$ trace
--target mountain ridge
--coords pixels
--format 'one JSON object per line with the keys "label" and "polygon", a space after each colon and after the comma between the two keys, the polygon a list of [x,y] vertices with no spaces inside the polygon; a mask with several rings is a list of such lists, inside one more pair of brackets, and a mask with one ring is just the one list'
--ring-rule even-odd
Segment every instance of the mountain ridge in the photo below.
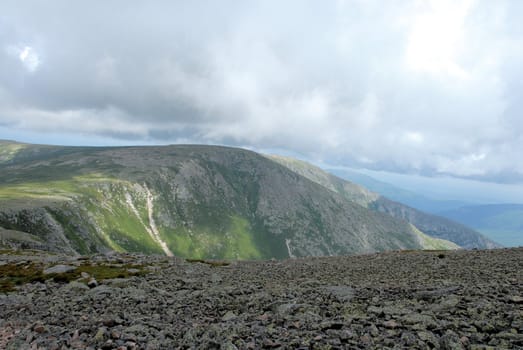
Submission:
{"label": "mountain ridge", "polygon": [[295,256],[341,255],[395,249],[420,249],[424,247],[457,248],[453,244],[428,237],[411,225],[383,213],[371,211],[255,152],[230,147],[198,145],[106,147],[71,147],[4,143],[0,148],[0,226],[7,230],[24,232],[54,243],[53,249],[73,253],[92,253],[109,250],[166,253],[162,243],[175,255],[196,258],[225,258],[240,259],[281,258]]}

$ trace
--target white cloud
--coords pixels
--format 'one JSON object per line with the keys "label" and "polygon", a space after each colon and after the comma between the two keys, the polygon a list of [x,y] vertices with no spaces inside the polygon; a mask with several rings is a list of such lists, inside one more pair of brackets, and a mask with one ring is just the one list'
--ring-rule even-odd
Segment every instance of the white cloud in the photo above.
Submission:
{"label": "white cloud", "polygon": [[408,66],[415,71],[426,72],[436,75],[445,74],[465,79],[469,74],[459,65],[459,55],[466,44],[465,40],[464,23],[473,4],[473,0],[433,0],[419,4],[421,8],[413,17],[413,24],[410,30],[408,44],[405,55]]}
{"label": "white cloud", "polygon": [[41,62],[39,56],[35,50],[30,46],[8,46],[6,51],[13,57],[18,58],[27,71],[31,72],[31,73],[36,71],[40,65]]}
{"label": "white cloud", "polygon": [[[177,141],[210,142],[261,148],[287,149],[317,159],[363,165],[392,170],[495,177],[510,172],[523,179],[523,165],[519,152],[522,148],[523,34],[518,0],[458,0],[409,1],[353,0],[321,3],[296,1],[253,1],[247,5],[226,1],[201,3],[161,1],[154,6],[128,3],[124,1],[84,3],[57,0],[46,4],[7,0],[2,5],[2,12],[9,21],[0,22],[0,47],[9,47],[0,57],[0,125],[10,125],[15,130],[88,134],[131,143],[154,140],[160,143]],[[45,70],[41,59],[45,51]]]}

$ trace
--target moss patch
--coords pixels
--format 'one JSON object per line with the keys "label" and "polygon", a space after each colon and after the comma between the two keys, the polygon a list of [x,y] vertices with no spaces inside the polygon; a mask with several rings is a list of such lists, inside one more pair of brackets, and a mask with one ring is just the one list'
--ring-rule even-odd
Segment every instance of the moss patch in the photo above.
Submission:
{"label": "moss patch", "polygon": [[223,217],[224,224],[221,227],[217,226],[205,226],[198,223],[193,226],[190,230],[188,227],[179,227],[171,231],[161,228],[162,237],[167,243],[172,252],[178,256],[194,259],[260,259],[264,257],[261,253],[258,247],[249,221],[241,217],[232,215]]}
{"label": "moss patch", "polygon": [[0,292],[7,292],[14,291],[16,286],[27,283],[38,282],[44,282],[46,278],[44,276],[42,266],[31,262],[26,263],[12,263],[4,265],[0,265]]}
{"label": "moss patch", "polygon": [[[144,265],[126,264],[94,264],[86,263],[79,266],[74,270],[66,273],[43,274],[44,265],[29,262],[22,263],[11,263],[4,265],[0,265],[0,291],[5,293],[15,291],[16,287],[27,283],[42,282],[51,279],[57,282],[67,283],[76,280],[86,283],[91,276],[98,281],[102,281],[106,279],[121,278],[126,278],[134,276],[144,276],[147,272]],[[89,274],[89,278],[81,278],[82,272]]]}
{"label": "moss patch", "polygon": [[117,265],[105,264],[101,265],[87,264],[83,264],[73,271],[57,274],[49,274],[48,276],[58,282],[69,282],[74,280],[78,280],[85,283],[89,278],[81,278],[82,271],[99,281],[107,279],[120,278],[126,278],[134,276],[141,276],[146,274],[146,272],[143,265],[135,265],[131,264]]}
{"label": "moss patch", "polygon": [[226,261],[212,260],[196,259],[186,259],[187,262],[194,263],[199,263],[206,264],[212,267],[218,267],[229,266],[230,264],[230,262]]}

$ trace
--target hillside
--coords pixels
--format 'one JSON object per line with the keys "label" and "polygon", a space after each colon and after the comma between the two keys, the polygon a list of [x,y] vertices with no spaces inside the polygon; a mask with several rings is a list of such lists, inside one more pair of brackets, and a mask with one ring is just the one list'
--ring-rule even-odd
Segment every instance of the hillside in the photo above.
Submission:
{"label": "hillside", "polygon": [[481,234],[461,224],[439,216],[428,214],[405,205],[388,199],[363,187],[330,174],[317,167],[302,161],[290,158],[278,156],[269,156],[269,158],[274,160],[294,171],[323,186],[341,195],[348,200],[359,204],[377,212],[385,213],[398,219],[404,220],[410,223],[429,236],[450,241],[464,248],[494,248],[500,246]]}
{"label": "hillside", "polygon": [[[86,254],[110,250],[165,254],[196,258],[252,259],[351,254],[395,249],[456,248],[453,244],[428,237],[411,225],[388,215],[370,210],[336,193],[257,153],[240,149],[210,146],[119,147],[109,148],[67,147],[30,145],[5,142],[0,145],[0,225],[12,239],[4,239],[4,245],[31,247],[44,241],[48,249],[73,254]],[[21,242],[13,241],[12,236],[23,237]],[[17,236],[13,232],[26,233]]]}
{"label": "hillside", "polygon": [[450,219],[471,227],[495,239],[506,246],[523,246],[523,205],[519,204],[491,204],[487,205],[466,206],[456,209],[442,212],[439,214]]}

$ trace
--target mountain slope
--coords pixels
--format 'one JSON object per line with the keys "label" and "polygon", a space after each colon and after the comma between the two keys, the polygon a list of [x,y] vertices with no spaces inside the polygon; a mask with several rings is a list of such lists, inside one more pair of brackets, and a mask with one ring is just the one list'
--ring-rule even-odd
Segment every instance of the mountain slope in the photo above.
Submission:
{"label": "mountain slope", "polygon": [[0,145],[0,227],[33,235],[46,242],[49,249],[74,254],[111,250],[167,254],[196,258],[256,259],[274,257],[336,255],[408,248],[439,247],[456,247],[446,242],[427,239],[413,226],[382,213],[371,211],[261,155],[241,149],[211,146],[184,146],[95,148],[28,145],[5,142]]}
{"label": "mountain slope", "polygon": [[398,219],[405,220],[413,225],[424,233],[432,237],[451,241],[464,248],[492,248],[500,246],[479,233],[463,225],[442,217],[425,213],[397,202],[392,201],[376,193],[370,191],[360,186],[330,174],[317,167],[305,162],[285,157],[277,156],[267,156],[294,171],[327,188],[341,195],[348,200],[356,203],[378,212],[385,213]]}
{"label": "mountain slope", "polygon": [[523,246],[523,205],[519,204],[490,204],[486,205],[466,206],[456,209],[448,211],[444,211],[439,214],[443,216],[471,227],[497,240],[507,246]]}

